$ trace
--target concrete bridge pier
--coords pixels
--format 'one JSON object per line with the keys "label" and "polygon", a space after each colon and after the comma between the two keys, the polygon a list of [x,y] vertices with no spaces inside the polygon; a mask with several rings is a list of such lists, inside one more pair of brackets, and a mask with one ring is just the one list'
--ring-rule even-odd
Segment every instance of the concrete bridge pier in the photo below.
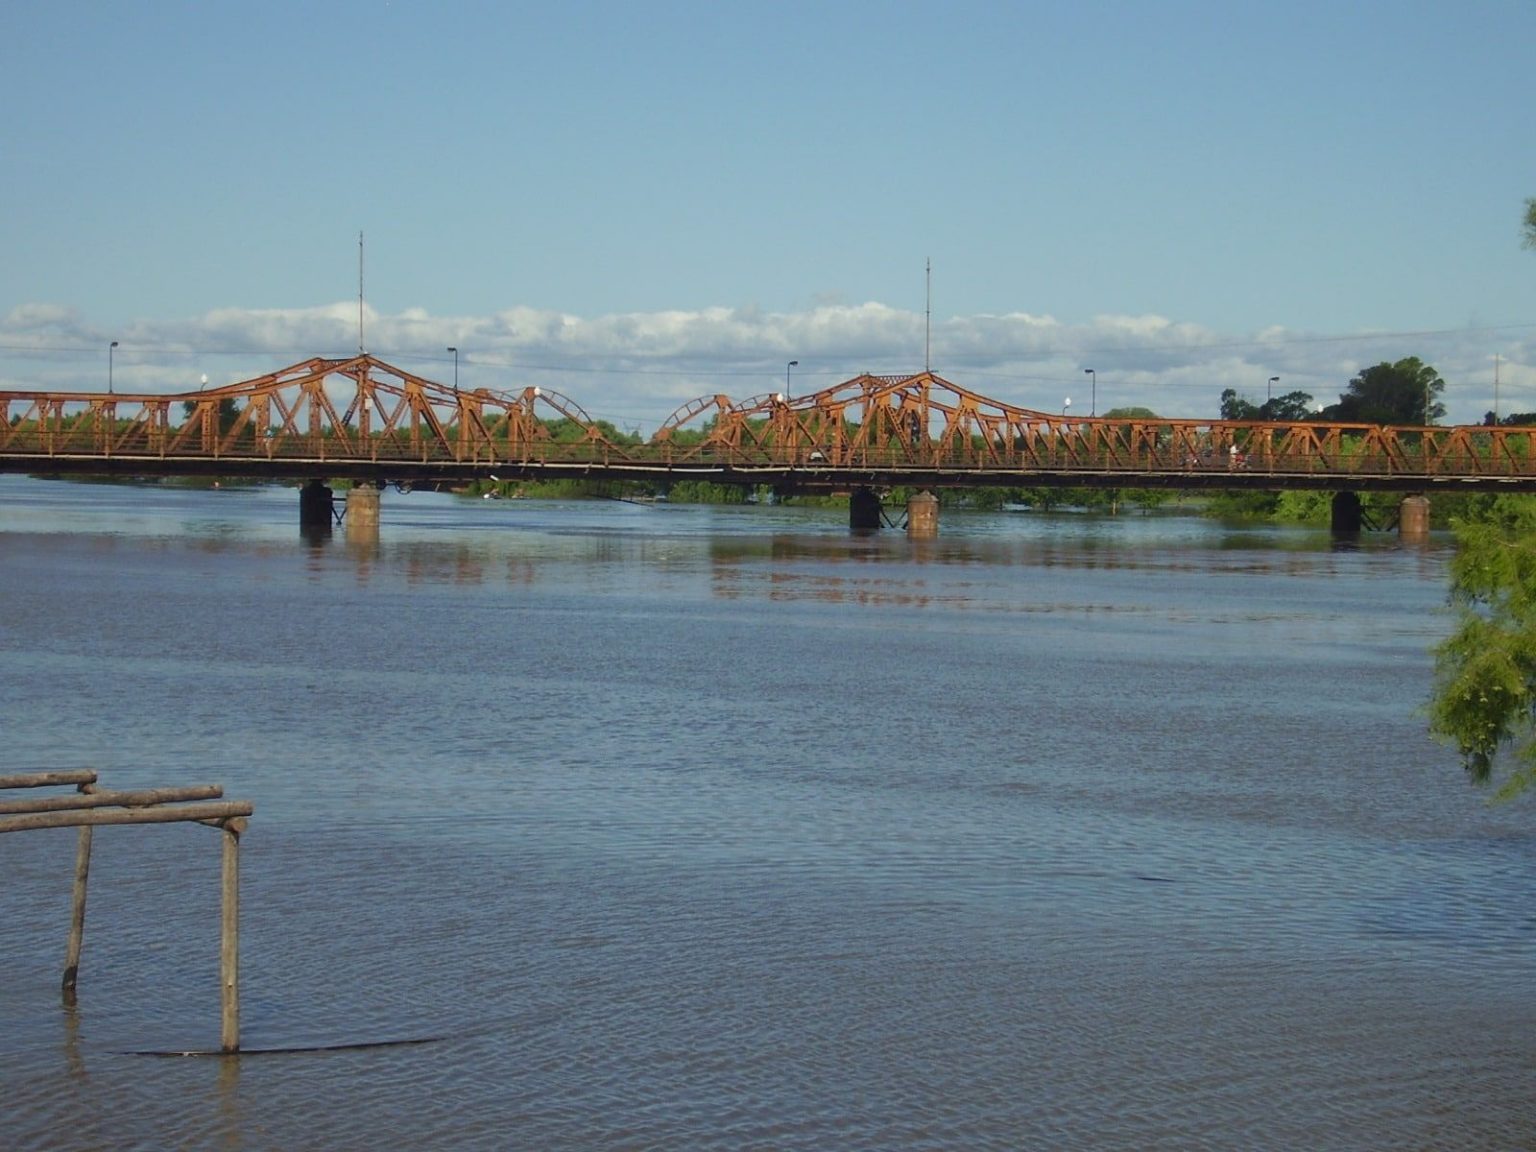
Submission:
{"label": "concrete bridge pier", "polygon": [[869,487],[856,487],[851,493],[849,506],[850,530],[854,532],[865,532],[878,531],[881,527],[881,502],[877,493]]}
{"label": "concrete bridge pier", "polygon": [[1358,494],[1351,491],[1343,491],[1334,493],[1331,510],[1331,531],[1337,535],[1359,535],[1363,522],[1363,512]]}
{"label": "concrete bridge pier", "polygon": [[319,479],[312,479],[299,491],[301,534],[313,537],[326,537],[332,534],[334,522],[334,495],[332,490]]}
{"label": "concrete bridge pier", "polygon": [[907,533],[910,538],[932,538],[938,536],[939,520],[939,499],[931,493],[926,491],[913,494],[909,499],[907,507]]}
{"label": "concrete bridge pier", "polygon": [[1400,539],[1404,541],[1422,542],[1428,539],[1430,520],[1430,503],[1427,497],[1416,494],[1405,497],[1400,504],[1398,529]]}
{"label": "concrete bridge pier", "polygon": [[380,488],[372,482],[359,482],[348,491],[344,521],[348,540],[377,542],[380,522]]}

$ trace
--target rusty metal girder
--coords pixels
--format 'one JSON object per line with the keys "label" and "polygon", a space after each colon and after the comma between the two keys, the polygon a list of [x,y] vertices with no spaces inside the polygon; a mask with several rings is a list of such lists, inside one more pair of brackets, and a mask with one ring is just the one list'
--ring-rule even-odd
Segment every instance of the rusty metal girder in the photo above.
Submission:
{"label": "rusty metal girder", "polygon": [[[606,442],[592,420],[575,402],[557,392],[533,387],[511,394],[487,390],[459,391],[405,372],[367,354],[348,359],[310,359],[271,374],[218,388],[166,395],[0,392],[0,459],[7,455],[141,457],[147,461],[194,457],[267,461],[295,456],[324,460],[423,461],[437,459],[497,462],[528,458],[551,439],[546,419],[568,420],[582,429],[583,443]],[[188,414],[178,427],[172,424],[172,406],[185,406]],[[232,420],[221,410],[227,401],[235,401]]]}
{"label": "rusty metal girder", "polygon": [[[364,354],[342,359],[312,358],[248,381],[194,392],[163,395],[0,391],[0,470],[40,472],[192,472],[255,475],[382,475],[390,472],[462,480],[500,468],[563,475],[710,475],[728,482],[834,487],[855,483],[996,484],[1073,483],[1127,486],[1241,486],[1404,485],[1414,480],[1536,486],[1536,428],[1464,426],[1410,428],[1308,421],[1295,423],[1071,417],[999,403],[929,372],[906,376],[864,374],[792,400],[775,392],[735,403],[723,394],[703,397],[677,408],[646,445],[614,443],[574,400],[547,389],[459,391]],[[550,429],[564,422],[578,432],[557,442]]]}

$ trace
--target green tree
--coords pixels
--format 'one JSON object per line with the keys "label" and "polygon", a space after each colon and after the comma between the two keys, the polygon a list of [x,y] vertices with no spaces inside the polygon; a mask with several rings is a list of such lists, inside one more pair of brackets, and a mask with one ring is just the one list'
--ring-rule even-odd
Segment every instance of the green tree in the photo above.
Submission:
{"label": "green tree", "polygon": [[1279,505],[1280,493],[1274,490],[1236,490],[1211,492],[1205,502],[1203,514],[1210,518],[1223,519],[1268,520],[1274,518]]}
{"label": "green tree", "polygon": [[1311,394],[1295,390],[1282,396],[1268,398],[1263,404],[1258,405],[1238,396],[1235,390],[1228,388],[1221,393],[1220,413],[1222,420],[1253,421],[1265,421],[1295,423],[1310,419],[1312,415],[1313,398]]}
{"label": "green tree", "polygon": [[1260,406],[1260,410],[1263,414],[1262,418],[1269,421],[1288,423],[1299,423],[1313,418],[1314,398],[1311,394],[1297,390],[1266,400],[1265,404]]}
{"label": "green tree", "polygon": [[[1536,782],[1536,497],[1515,495],[1473,496],[1466,505],[1466,518],[1456,522],[1457,551],[1451,565],[1451,600],[1458,610],[1458,628],[1436,649],[1436,683],[1429,707],[1430,731],[1455,746],[1470,777],[1481,785],[1492,780],[1497,754],[1508,748],[1514,760],[1498,794],[1505,799]],[[1536,198],[1526,199],[1522,246],[1536,250]],[[1525,413],[1507,418],[1504,423],[1524,422]],[[1490,411],[1484,423],[1495,423]]]}
{"label": "green tree", "polygon": [[1224,420],[1239,421],[1261,420],[1259,406],[1239,396],[1235,389],[1227,388],[1220,395],[1220,418]]}
{"label": "green tree", "polygon": [[1458,611],[1458,627],[1436,650],[1436,684],[1429,708],[1430,732],[1456,747],[1467,772],[1479,785],[1492,781],[1499,752],[1508,749],[1513,759],[1498,794],[1506,798],[1536,782],[1536,608],[1536,497],[1501,496],[1490,499],[1482,517],[1456,523],[1457,552],[1451,566],[1451,598]]}
{"label": "green tree", "polygon": [[1482,424],[1489,427],[1498,426],[1528,426],[1536,423],[1536,413],[1531,412],[1521,413],[1512,413],[1498,419],[1492,411],[1487,411],[1483,419]]}
{"label": "green tree", "polygon": [[1321,415],[1325,419],[1353,423],[1426,425],[1445,415],[1445,407],[1434,398],[1443,393],[1445,385],[1436,370],[1414,357],[1408,357],[1393,363],[1383,362],[1362,371],[1350,382],[1348,390],[1341,395],[1339,403],[1326,408]]}

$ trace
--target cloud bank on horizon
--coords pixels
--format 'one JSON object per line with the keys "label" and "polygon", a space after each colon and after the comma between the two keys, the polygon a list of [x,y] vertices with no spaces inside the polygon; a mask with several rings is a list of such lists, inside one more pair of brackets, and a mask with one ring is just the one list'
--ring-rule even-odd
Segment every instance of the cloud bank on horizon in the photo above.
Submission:
{"label": "cloud bank on horizon", "polygon": [[[368,351],[408,371],[447,383],[456,369],[461,387],[513,391],[534,383],[569,395],[593,416],[627,428],[653,429],[677,408],[698,397],[722,393],[738,400],[788,387],[798,395],[832,386],[862,372],[899,375],[931,369],[963,387],[1007,404],[1055,412],[1071,401],[1075,414],[1137,406],[1171,418],[1213,418],[1226,388],[1252,400],[1299,391],[1332,404],[1358,370],[1413,354],[1433,365],[1447,382],[1446,400],[1452,422],[1479,423],[1487,412],[1536,411],[1536,324],[1493,330],[1472,328],[1408,333],[1306,334],[1277,328],[1236,336],[1155,315],[1099,316],[1078,324],[1029,313],[940,317],[869,302],[857,305],[827,304],[792,313],[721,307],[584,317],[525,305],[479,316],[436,316],[421,307],[383,314],[364,304],[361,339]],[[359,309],[356,300],[306,308],[221,309],[177,320],[140,319],[110,332],[69,307],[29,303],[0,318],[0,390],[106,390],[108,371],[119,393],[167,393],[194,390],[204,375],[215,385],[261,376],[313,356],[348,356],[359,348]]]}

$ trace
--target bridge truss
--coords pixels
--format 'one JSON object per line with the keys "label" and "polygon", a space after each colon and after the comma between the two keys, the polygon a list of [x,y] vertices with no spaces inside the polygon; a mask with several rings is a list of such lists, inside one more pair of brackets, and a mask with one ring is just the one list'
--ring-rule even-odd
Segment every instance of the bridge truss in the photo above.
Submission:
{"label": "bridge truss", "polygon": [[721,394],[682,406],[643,444],[606,431],[571,399],[546,388],[458,390],[407,372],[366,353],[343,359],[312,358],[265,376],[217,388],[170,394],[0,392],[0,471],[46,474],[217,475],[461,483],[478,478],[594,476],[655,482],[690,478],[811,490],[871,486],[1073,486],[1382,489],[1418,492],[1444,486],[1536,490],[1536,429],[1473,426],[1411,428],[1309,421],[1294,423],[1068,417],[999,403],[928,372],[905,376],[863,375],[794,399],[775,392],[736,402]]}

